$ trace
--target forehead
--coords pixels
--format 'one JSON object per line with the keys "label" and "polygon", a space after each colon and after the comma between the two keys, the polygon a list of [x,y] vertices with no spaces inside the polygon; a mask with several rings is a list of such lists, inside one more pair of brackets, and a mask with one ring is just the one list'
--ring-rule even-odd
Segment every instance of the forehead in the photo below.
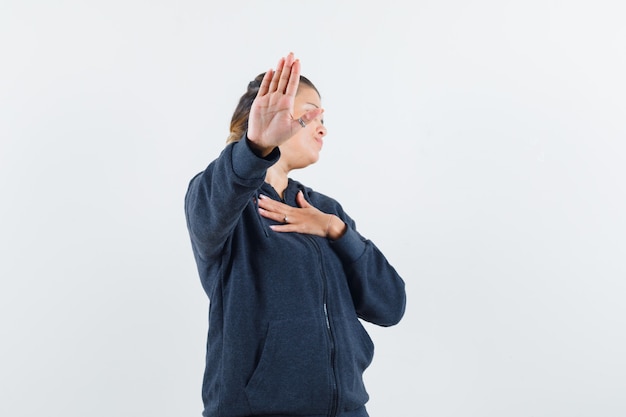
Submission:
{"label": "forehead", "polygon": [[312,104],[318,107],[322,106],[321,105],[321,101],[320,97],[316,91],[316,90],[306,85],[301,84],[298,89],[295,99],[299,104]]}

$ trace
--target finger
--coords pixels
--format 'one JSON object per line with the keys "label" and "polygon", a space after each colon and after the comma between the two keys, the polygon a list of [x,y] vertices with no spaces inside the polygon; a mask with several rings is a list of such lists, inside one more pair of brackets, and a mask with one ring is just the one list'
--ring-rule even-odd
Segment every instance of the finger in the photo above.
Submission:
{"label": "finger", "polygon": [[287,205],[274,200],[262,194],[261,194],[258,202],[258,206],[268,211],[274,212],[285,213],[289,211],[291,207]]}
{"label": "finger", "polygon": [[283,224],[281,225],[272,225],[268,226],[274,231],[283,233],[288,232],[300,232],[300,228],[296,225],[290,224]]}
{"label": "finger", "polygon": [[[316,108],[309,111],[300,116],[300,120],[301,118],[305,124],[306,125],[307,125],[314,120],[319,117],[324,113],[324,109],[320,108]],[[299,124],[300,124],[299,120],[295,119],[294,121]],[[307,127],[305,126],[300,126],[303,127]]]}
{"label": "finger", "polygon": [[257,94],[259,96],[265,95],[268,92],[273,73],[273,69],[269,69],[265,74],[263,78]]}
{"label": "finger", "polygon": [[291,72],[286,89],[285,94],[294,96],[296,95],[300,79],[300,74],[301,66],[300,62],[297,58],[293,64],[291,68]]}
{"label": "finger", "polygon": [[300,208],[307,208],[312,206],[307,202],[307,201],[304,196],[302,191],[299,191],[296,197],[297,202]]}
{"label": "finger", "polygon": [[261,216],[279,223],[286,223],[285,219],[289,220],[287,215],[285,213],[275,212],[269,211],[259,207],[258,211]]}
{"label": "finger", "polygon": [[285,59],[284,63],[279,79],[277,89],[276,91],[285,93],[291,75],[294,58],[294,54],[290,53]]}
{"label": "finger", "polygon": [[259,201],[258,199],[259,212],[262,216],[280,223],[291,223],[293,220],[294,208],[288,205],[273,200],[267,196],[261,195]]}
{"label": "finger", "polygon": [[278,83],[282,72],[284,67],[285,59],[284,57],[279,60],[276,69],[273,73],[272,79],[269,88],[268,92],[275,92],[277,89]]}

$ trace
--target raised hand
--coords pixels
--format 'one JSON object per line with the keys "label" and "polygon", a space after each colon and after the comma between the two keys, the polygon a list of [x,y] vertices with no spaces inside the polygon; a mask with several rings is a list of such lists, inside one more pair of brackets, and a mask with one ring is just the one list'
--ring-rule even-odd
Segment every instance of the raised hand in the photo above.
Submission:
{"label": "raised hand", "polygon": [[274,200],[266,196],[261,195],[258,201],[259,207],[259,212],[262,216],[283,224],[270,226],[275,232],[294,232],[314,235],[324,237],[335,240],[342,236],[345,231],[346,227],[345,223],[335,215],[324,213],[307,202],[300,190],[296,198],[299,208],[293,207],[283,203]]}
{"label": "raised hand", "polygon": [[[256,97],[251,107],[248,123],[248,138],[257,152],[264,156],[270,153],[275,147],[279,146],[293,136],[297,131],[303,127],[293,114],[295,97],[298,89],[300,74],[300,63],[292,53],[280,59],[275,70],[268,70],[263,79]],[[313,109],[300,116],[305,123],[312,121],[322,113],[323,109]]]}

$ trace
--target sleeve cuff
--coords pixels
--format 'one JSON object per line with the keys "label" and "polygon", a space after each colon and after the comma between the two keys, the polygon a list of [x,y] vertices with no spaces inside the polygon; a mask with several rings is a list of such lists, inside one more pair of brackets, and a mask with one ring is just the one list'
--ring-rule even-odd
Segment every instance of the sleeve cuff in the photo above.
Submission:
{"label": "sleeve cuff", "polygon": [[233,144],[232,153],[232,165],[234,173],[241,179],[260,179],[265,177],[267,169],[277,162],[280,157],[280,152],[277,146],[266,158],[258,157],[251,148],[245,135],[241,140]]}
{"label": "sleeve cuff", "polygon": [[342,237],[336,240],[331,242],[331,246],[334,248],[341,258],[345,259],[351,263],[357,261],[365,251],[366,247],[366,243],[356,231],[348,227]]}

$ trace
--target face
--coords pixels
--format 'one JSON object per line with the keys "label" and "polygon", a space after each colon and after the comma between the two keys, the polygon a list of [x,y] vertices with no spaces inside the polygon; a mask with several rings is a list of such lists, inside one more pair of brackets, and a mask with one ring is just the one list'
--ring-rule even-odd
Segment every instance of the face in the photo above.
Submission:
{"label": "face", "polygon": [[[301,128],[297,133],[286,142],[281,145],[281,158],[289,164],[289,169],[294,169],[303,168],[316,162],[319,158],[319,154],[323,145],[323,139],[327,132],[323,124],[323,115],[307,123],[306,128]],[[301,84],[295,99],[293,116],[295,120],[308,111],[317,108],[321,108],[321,99],[315,90],[308,86]]]}

